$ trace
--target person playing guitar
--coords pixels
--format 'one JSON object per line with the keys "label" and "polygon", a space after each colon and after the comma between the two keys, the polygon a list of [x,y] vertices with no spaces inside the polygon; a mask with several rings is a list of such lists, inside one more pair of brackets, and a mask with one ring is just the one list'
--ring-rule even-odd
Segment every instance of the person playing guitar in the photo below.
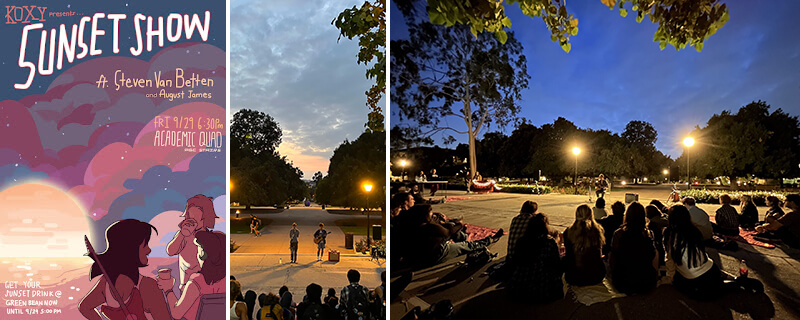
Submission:
{"label": "person playing guitar", "polygon": [[603,174],[600,174],[598,180],[597,182],[596,180],[595,186],[596,196],[599,198],[603,198],[604,194],[605,194],[609,187],[609,183],[608,182],[605,178]]}
{"label": "person playing guitar", "polygon": [[314,241],[317,245],[318,249],[317,254],[317,261],[322,261],[323,254],[326,244],[326,238],[329,233],[331,233],[324,229],[324,224],[320,222],[319,229],[314,234]]}

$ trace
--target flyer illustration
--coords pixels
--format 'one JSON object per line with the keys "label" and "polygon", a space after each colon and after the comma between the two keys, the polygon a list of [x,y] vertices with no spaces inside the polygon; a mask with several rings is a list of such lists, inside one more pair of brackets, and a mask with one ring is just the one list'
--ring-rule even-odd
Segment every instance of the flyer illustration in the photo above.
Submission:
{"label": "flyer illustration", "polygon": [[0,173],[0,280],[3,284],[0,319],[215,319],[227,314],[225,266],[228,247],[225,234],[226,190],[226,1],[147,1],[4,1],[0,8],[3,15],[0,27]]}

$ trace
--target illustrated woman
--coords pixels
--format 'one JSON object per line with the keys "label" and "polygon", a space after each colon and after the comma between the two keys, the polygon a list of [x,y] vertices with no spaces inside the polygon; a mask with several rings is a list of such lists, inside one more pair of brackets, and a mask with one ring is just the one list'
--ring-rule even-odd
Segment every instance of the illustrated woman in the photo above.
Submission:
{"label": "illustrated woman", "polygon": [[179,298],[173,291],[175,279],[159,280],[158,286],[166,295],[169,311],[174,319],[196,319],[202,295],[218,293],[225,293],[228,284],[225,280],[227,247],[224,233],[217,231],[201,231],[196,233],[194,242],[198,249],[197,257],[200,268],[199,272],[191,275]]}
{"label": "illustrated woman", "polygon": [[[93,288],[84,296],[79,305],[79,310],[86,319],[95,320],[103,319],[100,314],[111,320],[126,319],[125,309],[140,320],[145,320],[145,313],[149,313],[154,320],[171,319],[168,311],[166,302],[157,285],[155,279],[143,276],[139,272],[139,268],[148,265],[148,255],[151,251],[148,245],[152,232],[157,230],[151,224],[133,219],[125,219],[114,223],[106,229],[107,251],[97,254],[97,260],[92,264],[90,274],[91,279],[98,278]],[[120,300],[124,301],[124,309],[116,298],[118,292]],[[107,274],[107,278],[102,275],[100,263]],[[107,282],[106,278],[110,279],[111,283]],[[101,307],[99,311],[95,308]]]}

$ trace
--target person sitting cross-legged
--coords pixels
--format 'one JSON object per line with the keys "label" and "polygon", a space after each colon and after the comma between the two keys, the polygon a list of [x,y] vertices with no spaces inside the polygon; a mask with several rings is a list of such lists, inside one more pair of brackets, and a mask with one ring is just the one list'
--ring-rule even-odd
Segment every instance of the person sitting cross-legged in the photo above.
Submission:
{"label": "person sitting cross-legged", "polygon": [[529,220],[524,235],[516,243],[515,251],[517,255],[509,283],[509,292],[516,298],[533,303],[547,303],[564,298],[562,276],[564,271],[556,241],[552,236],[547,217],[541,213],[533,215]]}
{"label": "person sitting cross-legged", "polygon": [[655,289],[658,278],[657,268],[658,264],[657,251],[654,245],[653,235],[647,227],[645,208],[638,202],[631,202],[626,210],[624,224],[616,230],[611,241],[611,250],[609,256],[609,265],[612,283],[617,290],[628,295],[645,293]]}
{"label": "person sitting cross-legged", "polygon": [[735,236],[739,235],[739,216],[735,208],[731,204],[732,200],[730,196],[726,194],[724,194],[719,197],[720,202],[722,206],[716,210],[716,214],[715,217],[716,223],[712,223],[712,227],[715,233],[719,233],[724,235]]}

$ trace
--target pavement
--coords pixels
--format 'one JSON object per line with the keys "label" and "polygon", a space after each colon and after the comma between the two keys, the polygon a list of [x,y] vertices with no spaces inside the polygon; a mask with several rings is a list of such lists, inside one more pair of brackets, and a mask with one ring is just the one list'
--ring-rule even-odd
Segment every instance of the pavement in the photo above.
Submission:
{"label": "pavement", "polygon": [[[588,306],[576,301],[571,292],[564,299],[550,304],[540,305],[513,302],[504,289],[504,285],[486,277],[483,273],[494,262],[478,268],[468,268],[458,265],[463,257],[426,269],[415,271],[411,282],[399,296],[391,300],[391,318],[398,319],[415,306],[425,308],[441,300],[448,299],[453,302],[457,319],[510,319],[525,318],[572,319],[800,319],[800,250],[782,246],[772,249],[756,247],[739,242],[740,249],[734,252],[708,249],[709,255],[724,270],[730,273],[738,272],[738,262],[743,259],[747,261],[751,277],[762,281],[765,287],[764,294],[737,292],[728,293],[713,301],[704,302],[692,300],[678,292],[670,285],[662,285],[649,294],[617,298]],[[435,212],[441,212],[452,217],[463,216],[466,223],[508,230],[512,218],[517,215],[524,201],[533,200],[539,204],[539,211],[548,215],[552,227],[562,231],[573,223],[575,207],[581,204],[593,205],[586,196],[562,195],[532,195],[505,193],[477,194],[451,193],[449,199],[459,199],[432,206]],[[624,201],[625,193],[639,194],[639,201],[646,204],[654,198],[664,202],[670,192],[670,186],[646,185],[616,189],[606,195],[607,207],[615,201]],[[507,246],[507,235],[489,249],[501,255],[495,261],[503,261]],[[712,217],[718,205],[699,204]],[[767,207],[758,207],[762,219]]]}
{"label": "pavement", "polygon": [[[335,222],[339,220],[367,220],[366,215],[352,215],[332,214],[318,206],[310,207],[293,207],[280,213],[254,214],[271,222],[261,229],[262,236],[256,238],[251,234],[231,234],[231,240],[235,241],[240,247],[230,255],[230,274],[234,276],[242,283],[243,291],[252,290],[259,294],[272,292],[276,293],[281,286],[286,285],[293,294],[295,302],[300,302],[305,294],[306,285],[315,282],[324,288],[323,294],[330,288],[335,288],[338,292],[349,283],[346,274],[351,269],[357,269],[361,274],[360,284],[373,289],[381,284],[380,273],[386,269],[385,259],[370,260],[370,257],[345,248],[345,235]],[[327,236],[326,260],[321,262],[316,261],[316,245],[313,241],[313,235],[321,221],[325,225],[325,229],[333,233]],[[297,264],[290,264],[289,235],[292,223],[297,223],[300,232]],[[327,253],[329,249],[340,250],[340,262],[327,261]],[[235,220],[234,212],[240,208],[232,207],[230,219]],[[369,219],[374,223],[383,216],[373,216]],[[240,217],[245,220],[250,212]],[[356,236],[356,241],[364,236]]]}

